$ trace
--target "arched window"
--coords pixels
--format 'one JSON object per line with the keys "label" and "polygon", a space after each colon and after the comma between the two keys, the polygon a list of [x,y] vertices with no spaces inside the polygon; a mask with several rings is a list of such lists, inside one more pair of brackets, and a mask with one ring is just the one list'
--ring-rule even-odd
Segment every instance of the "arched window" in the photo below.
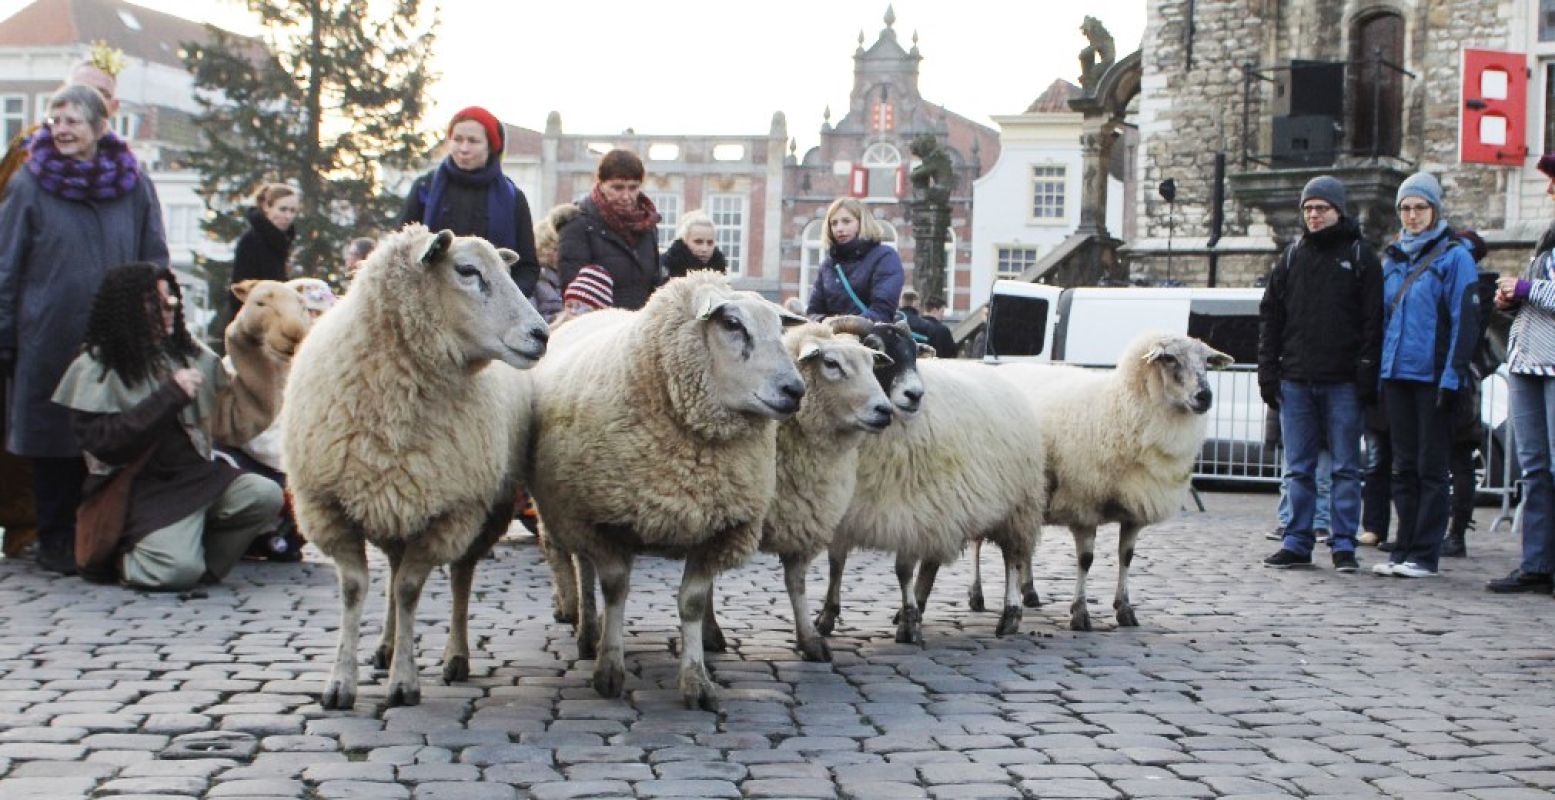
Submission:
{"label": "arched window", "polygon": [[892,144],[879,142],[869,146],[864,152],[861,158],[861,164],[867,172],[867,184],[865,196],[870,199],[890,200],[895,201],[898,197],[898,177],[902,164],[901,153]]}
{"label": "arched window", "polygon": [[825,254],[823,249],[822,236],[823,220],[816,219],[811,221],[804,227],[801,237],[801,256],[798,295],[798,299],[806,305],[816,276],[816,271],[824,259]]}
{"label": "arched window", "polygon": [[1359,18],[1352,33],[1354,73],[1351,112],[1352,151],[1359,156],[1398,156],[1401,151],[1403,115],[1403,74],[1375,60],[1379,57],[1385,62],[1402,66],[1404,58],[1404,19],[1391,10]]}

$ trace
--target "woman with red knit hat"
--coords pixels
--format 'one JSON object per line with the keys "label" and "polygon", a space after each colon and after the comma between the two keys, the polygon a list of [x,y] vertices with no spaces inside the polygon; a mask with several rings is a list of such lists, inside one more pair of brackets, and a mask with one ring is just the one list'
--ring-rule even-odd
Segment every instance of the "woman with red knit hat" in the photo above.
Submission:
{"label": "woman with red knit hat", "polygon": [[584,268],[594,266],[612,279],[612,303],[615,308],[640,309],[660,282],[657,226],[660,218],[650,198],[641,192],[645,171],[642,161],[634,152],[615,148],[602,157],[596,171],[596,183],[590,194],[576,203],[580,214],[560,231],[558,269],[561,285],[570,286]]}
{"label": "woman with red knit hat", "polygon": [[449,229],[457,235],[482,237],[494,245],[518,252],[519,259],[511,268],[512,277],[526,297],[533,296],[540,269],[535,247],[531,213],[524,193],[501,172],[501,158],[505,145],[505,127],[485,108],[472,106],[455,113],[445,134],[449,153],[435,169],[414,181],[397,224],[420,222],[432,230]]}

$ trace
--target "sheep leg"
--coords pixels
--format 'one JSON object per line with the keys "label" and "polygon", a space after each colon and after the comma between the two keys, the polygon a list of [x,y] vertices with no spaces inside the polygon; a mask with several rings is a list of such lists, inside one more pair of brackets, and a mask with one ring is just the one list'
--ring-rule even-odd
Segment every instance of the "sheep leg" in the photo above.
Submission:
{"label": "sheep leg", "polygon": [[913,594],[913,577],[917,561],[907,554],[898,554],[895,569],[901,595],[901,608],[896,617],[898,626],[895,639],[898,643],[922,645],[921,613]]}
{"label": "sheep leg", "polygon": [[392,585],[396,606],[396,620],[393,659],[390,671],[386,704],[391,707],[403,705],[418,705],[420,700],[420,683],[415,661],[414,623],[416,610],[424,584],[434,565],[423,553],[409,552],[402,561]]}
{"label": "sheep leg", "polygon": [[542,518],[537,533],[537,540],[541,551],[550,567],[553,580],[553,618],[556,622],[576,625],[578,621],[578,589],[576,568],[571,554],[557,545],[547,529]]}
{"label": "sheep leg", "polygon": [[1027,608],[1038,608],[1042,605],[1040,597],[1034,586],[1033,568],[1032,563],[1035,553],[1040,542],[1041,528],[1038,523],[1035,533],[1027,539],[1027,550],[1025,556],[1019,565],[1019,571],[1023,605]]}
{"label": "sheep leg", "polygon": [[806,556],[797,554],[785,554],[781,556],[785,585],[792,606],[797,646],[804,660],[814,662],[831,662],[831,654],[824,638],[817,633],[808,615],[805,579],[810,559]]}
{"label": "sheep leg", "polygon": [[706,610],[703,619],[703,637],[702,646],[705,652],[723,653],[727,651],[727,641],[715,617],[714,583],[710,581],[707,588],[707,594],[705,606]]}
{"label": "sheep leg", "polygon": [[968,607],[970,611],[982,612],[986,610],[981,581],[980,556],[983,541],[980,537],[971,541],[971,555],[972,577],[968,595]]}
{"label": "sheep leg", "polygon": [[480,535],[473,541],[462,556],[451,565],[449,570],[452,599],[448,639],[444,650],[442,676],[445,684],[468,680],[470,673],[470,657],[468,627],[469,602],[477,563],[490,553],[492,548],[505,532],[514,511],[514,502],[498,502],[483,525]]}
{"label": "sheep leg", "polygon": [[840,590],[848,553],[846,548],[833,548],[829,553],[829,573],[826,597],[821,610],[815,619],[815,627],[822,636],[832,635],[836,621],[840,618]]}
{"label": "sheep leg", "polygon": [[598,653],[600,628],[594,590],[596,579],[595,564],[587,557],[577,555],[573,557],[577,578],[578,602],[578,620],[575,630],[579,659],[595,659]]}
{"label": "sheep leg", "polygon": [[1000,543],[1005,573],[1005,592],[1003,609],[995,633],[1000,637],[1018,633],[1023,613],[1021,602],[1021,584],[1022,564],[1029,570],[1030,552],[1028,547],[1030,540],[1024,534],[1016,533]]}
{"label": "sheep leg", "polygon": [[1117,624],[1121,627],[1138,627],[1138,622],[1134,610],[1129,600],[1127,585],[1128,572],[1135,552],[1135,543],[1141,526],[1131,522],[1125,522],[1120,525],[1119,538],[1119,550],[1118,579],[1114,601],[1114,606]]}
{"label": "sheep leg", "polygon": [[678,596],[678,608],[681,619],[681,652],[678,684],[683,701],[688,709],[699,708],[716,713],[719,708],[717,688],[706,672],[702,642],[702,626],[710,586],[715,573],[701,558],[693,557],[687,559]]}
{"label": "sheep leg", "polygon": [[934,561],[922,561],[919,567],[918,574],[914,582],[916,604],[920,611],[926,611],[928,599],[932,591],[941,563]]}
{"label": "sheep leg", "polygon": [[1094,561],[1094,549],[1096,530],[1095,526],[1071,526],[1077,554],[1078,565],[1074,596],[1071,606],[1071,631],[1092,631],[1087,605],[1086,594],[1087,575]]}
{"label": "sheep leg", "polygon": [[354,706],[357,689],[358,670],[356,662],[362,612],[370,581],[364,541],[359,538],[328,554],[335,562],[341,593],[341,620],[336,658],[332,673],[321,695],[321,706],[326,709],[349,709]]}
{"label": "sheep leg", "polygon": [[389,565],[389,574],[384,589],[384,598],[385,604],[384,619],[378,643],[372,658],[373,668],[380,670],[388,670],[391,665],[391,656],[394,648],[396,621],[394,593],[395,577],[398,573],[404,550],[401,544],[396,543],[382,547]]}
{"label": "sheep leg", "polygon": [[624,690],[625,675],[623,641],[624,607],[628,593],[633,557],[631,553],[620,553],[594,562],[605,602],[604,623],[591,684],[598,694],[607,698],[619,698]]}

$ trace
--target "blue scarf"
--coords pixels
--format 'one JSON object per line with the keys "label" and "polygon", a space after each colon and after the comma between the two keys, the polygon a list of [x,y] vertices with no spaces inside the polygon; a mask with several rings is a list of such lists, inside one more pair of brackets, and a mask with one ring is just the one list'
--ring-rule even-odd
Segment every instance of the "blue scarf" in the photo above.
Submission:
{"label": "blue scarf", "polygon": [[1447,224],[1445,220],[1439,219],[1433,227],[1418,234],[1411,234],[1406,230],[1402,231],[1395,245],[1407,258],[1411,262],[1417,261],[1423,248],[1435,241],[1447,230]]}
{"label": "blue scarf", "polygon": [[450,182],[461,186],[486,189],[487,205],[486,230],[467,232],[486,239],[495,246],[517,250],[518,238],[515,220],[518,189],[501,172],[500,158],[490,158],[483,168],[471,172],[457,167],[449,156],[445,158],[433,174],[429,189],[423,200],[423,223],[433,231],[440,230],[439,220],[443,197]]}

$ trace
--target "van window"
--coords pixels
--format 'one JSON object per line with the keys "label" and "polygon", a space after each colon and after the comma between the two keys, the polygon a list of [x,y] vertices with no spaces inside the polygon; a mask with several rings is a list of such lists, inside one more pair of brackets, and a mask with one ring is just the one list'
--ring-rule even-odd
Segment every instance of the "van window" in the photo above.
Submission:
{"label": "van window", "polygon": [[1256,299],[1230,298],[1194,298],[1190,305],[1187,334],[1230,356],[1239,364],[1256,364],[1257,350],[1259,334],[1259,317]]}
{"label": "van window", "polygon": [[1049,309],[1048,299],[994,294],[989,307],[987,344],[986,351],[988,355],[997,357],[1034,356],[1042,354],[1046,345],[1045,339]]}

